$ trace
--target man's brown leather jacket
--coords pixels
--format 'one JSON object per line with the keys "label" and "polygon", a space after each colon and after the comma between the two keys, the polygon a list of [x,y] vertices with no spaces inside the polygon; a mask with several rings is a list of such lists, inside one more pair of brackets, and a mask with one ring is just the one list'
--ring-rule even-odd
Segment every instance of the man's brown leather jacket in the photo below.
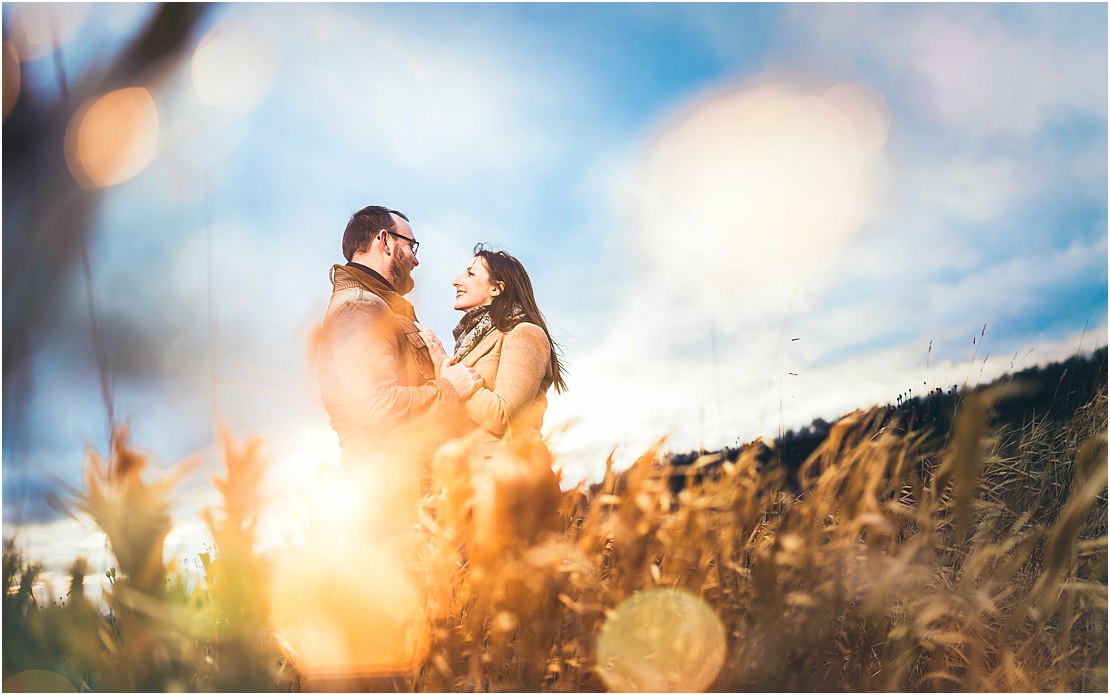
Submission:
{"label": "man's brown leather jacket", "polygon": [[333,291],[323,326],[317,361],[323,400],[343,449],[344,461],[397,456],[398,451],[423,458],[431,453],[441,440],[456,431],[461,413],[457,391],[446,379],[435,379],[435,369],[425,342],[419,333],[412,305],[382,281],[354,267],[337,265],[332,268]]}

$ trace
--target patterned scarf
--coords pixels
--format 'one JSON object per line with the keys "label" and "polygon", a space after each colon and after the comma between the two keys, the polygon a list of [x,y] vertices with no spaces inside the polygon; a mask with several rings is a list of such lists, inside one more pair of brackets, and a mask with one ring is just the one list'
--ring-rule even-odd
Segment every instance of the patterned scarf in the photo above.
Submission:
{"label": "patterned scarf", "polygon": [[[470,351],[495,329],[489,313],[489,305],[483,305],[467,311],[452,332],[456,340],[454,354],[455,362],[460,362]],[[514,304],[512,311],[509,318],[514,324],[523,318],[523,311],[519,305]]]}

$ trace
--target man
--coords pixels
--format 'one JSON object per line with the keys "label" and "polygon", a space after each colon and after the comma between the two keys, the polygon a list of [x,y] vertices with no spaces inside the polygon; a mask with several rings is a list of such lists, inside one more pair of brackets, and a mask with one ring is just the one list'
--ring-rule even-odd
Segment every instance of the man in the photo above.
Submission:
{"label": "man", "polygon": [[[345,641],[339,650],[330,642],[313,639],[298,646],[301,666],[313,689],[374,691],[399,687],[383,673],[406,679],[421,657],[428,630],[422,586],[423,568],[415,562],[418,510],[430,476],[430,460],[439,443],[455,434],[464,412],[460,406],[482,382],[475,370],[446,361],[437,369],[422,338],[413,307],[402,296],[413,289],[412,271],[418,266],[416,236],[403,213],[371,205],[353,214],[345,230],[341,247],[348,264],[332,267],[333,291],[323,324],[317,364],[324,403],[343,449],[341,470],[334,474],[342,493],[331,499],[335,486],[323,486],[322,504],[310,522],[303,549],[289,555],[276,572],[282,614],[300,616],[304,635],[322,633]],[[355,504],[335,503],[343,499],[357,500]]]}
{"label": "man", "polygon": [[462,365],[444,365],[437,371],[419,330],[413,306],[402,297],[413,289],[412,271],[418,266],[417,251],[419,245],[405,214],[379,206],[368,206],[352,215],[343,235],[342,250],[348,264],[332,267],[333,292],[324,321],[318,367],[323,399],[333,427],[340,436],[344,463],[383,462],[387,467],[411,466],[414,460],[426,459],[443,438],[450,436],[462,412],[459,404],[473,393],[482,381],[475,371]]}

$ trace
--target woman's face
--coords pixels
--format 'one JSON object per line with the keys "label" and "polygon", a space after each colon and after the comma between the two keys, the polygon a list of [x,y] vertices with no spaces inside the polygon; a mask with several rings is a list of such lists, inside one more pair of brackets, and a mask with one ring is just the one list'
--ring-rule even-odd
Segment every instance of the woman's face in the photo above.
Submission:
{"label": "woman's face", "polygon": [[468,311],[477,307],[491,304],[493,300],[501,291],[501,283],[491,283],[488,268],[483,258],[476,256],[465,270],[453,283],[456,290],[454,309],[462,311]]}

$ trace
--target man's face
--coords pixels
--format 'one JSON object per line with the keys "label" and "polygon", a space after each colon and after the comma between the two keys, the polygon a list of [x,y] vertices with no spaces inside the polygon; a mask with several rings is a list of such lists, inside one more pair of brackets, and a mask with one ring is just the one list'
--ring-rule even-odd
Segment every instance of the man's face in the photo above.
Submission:
{"label": "man's face", "polygon": [[389,235],[390,247],[393,252],[390,260],[391,266],[390,280],[398,292],[403,295],[409,293],[414,287],[414,282],[411,275],[413,270],[418,266],[419,262],[412,248],[412,243],[407,239],[416,239],[409,224],[403,219],[394,214],[392,217],[394,221],[394,235]]}

